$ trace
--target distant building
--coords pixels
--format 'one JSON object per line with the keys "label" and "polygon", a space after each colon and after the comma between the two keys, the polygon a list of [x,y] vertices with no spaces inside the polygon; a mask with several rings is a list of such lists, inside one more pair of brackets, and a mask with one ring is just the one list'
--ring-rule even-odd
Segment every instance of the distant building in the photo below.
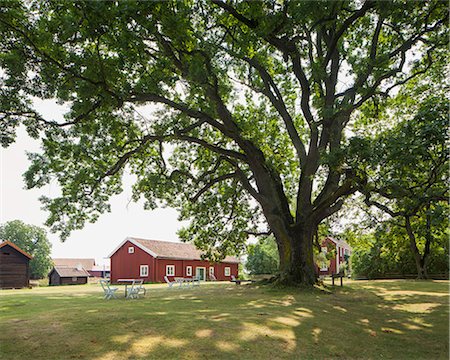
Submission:
{"label": "distant building", "polygon": [[196,248],[193,244],[132,238],[129,237],[122,241],[116,249],[110,254],[111,264],[111,282],[114,283],[119,279],[125,278],[142,279],[146,282],[164,282],[166,276],[171,281],[176,277],[192,277],[197,276],[200,280],[215,279],[219,281],[231,280],[232,276],[238,277],[238,266],[240,261],[234,257],[228,256],[221,262],[215,264],[201,258],[202,252]]}
{"label": "distant building", "polygon": [[0,289],[9,288],[20,288],[29,286],[30,271],[29,268],[29,262],[32,258],[32,256],[18,247],[18,246],[9,241],[0,242]]}
{"label": "distant building", "polygon": [[81,266],[76,267],[60,266],[54,266],[48,275],[49,279],[49,285],[65,285],[86,284],[88,281],[89,273]]}
{"label": "distant building", "polygon": [[54,258],[53,262],[55,266],[60,266],[72,268],[77,268],[81,267],[88,272],[90,276],[95,277],[103,277],[101,278],[109,277],[110,270],[108,265],[97,265],[94,258]]}
{"label": "distant building", "polygon": [[349,244],[342,240],[335,239],[329,236],[322,240],[321,245],[321,252],[326,254],[332,252],[333,252],[332,258],[328,261],[321,264],[317,264],[318,268],[318,272],[319,276],[329,275],[339,273],[341,265],[345,263],[349,264],[348,260],[351,254],[352,250]]}

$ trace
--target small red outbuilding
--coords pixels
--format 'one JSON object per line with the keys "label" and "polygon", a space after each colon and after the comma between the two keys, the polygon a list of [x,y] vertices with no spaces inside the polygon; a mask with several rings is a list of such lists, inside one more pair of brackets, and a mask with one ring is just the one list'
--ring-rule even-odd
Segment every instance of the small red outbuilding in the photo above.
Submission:
{"label": "small red outbuilding", "polygon": [[111,282],[116,283],[118,279],[127,278],[142,279],[146,282],[165,282],[164,277],[167,276],[171,282],[174,277],[189,277],[198,276],[200,280],[215,279],[219,281],[224,281],[231,280],[232,276],[238,277],[238,269],[239,261],[236,257],[227,256],[221,263],[212,263],[201,259],[201,251],[195,248],[193,244],[163,241],[141,239],[128,237],[109,255],[111,262]]}
{"label": "small red outbuilding", "polygon": [[342,264],[347,263],[352,251],[352,249],[349,244],[342,240],[336,239],[329,236],[322,240],[321,245],[321,252],[325,253],[334,252],[333,256],[328,263],[318,264],[318,274],[321,276],[336,274],[340,272],[340,268]]}

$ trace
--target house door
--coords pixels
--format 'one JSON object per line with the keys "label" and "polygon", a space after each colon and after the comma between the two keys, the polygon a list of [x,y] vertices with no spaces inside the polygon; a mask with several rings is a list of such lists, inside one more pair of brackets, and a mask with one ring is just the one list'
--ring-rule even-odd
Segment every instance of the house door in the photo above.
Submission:
{"label": "house door", "polygon": [[204,281],[205,279],[205,275],[206,271],[205,267],[197,267],[196,270],[196,278],[197,276],[200,280]]}

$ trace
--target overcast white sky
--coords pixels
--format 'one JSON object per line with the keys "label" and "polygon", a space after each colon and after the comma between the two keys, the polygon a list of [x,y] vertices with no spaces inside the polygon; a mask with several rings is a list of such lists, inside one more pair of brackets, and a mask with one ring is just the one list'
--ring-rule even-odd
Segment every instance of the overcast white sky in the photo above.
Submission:
{"label": "overcast white sky", "polygon": [[[125,237],[130,236],[161,240],[178,241],[176,231],[183,226],[177,219],[177,212],[173,209],[159,209],[152,211],[144,211],[142,203],[130,202],[131,196],[131,187],[125,185],[123,193],[113,198],[111,202],[112,208],[111,212],[100,217],[96,223],[86,225],[83,230],[74,232],[63,244],[56,234],[51,234],[48,230],[48,237],[52,244],[52,257],[60,257],[95,258],[101,264],[103,260]],[[41,195],[52,196],[58,195],[58,189],[56,184],[39,189],[25,190],[22,175],[30,165],[25,152],[39,152],[41,142],[31,139],[22,127],[18,133],[17,141],[6,149],[0,148],[0,224],[17,219],[21,220],[26,223],[43,227],[48,214],[41,209],[41,204],[38,199]],[[38,101],[36,107],[47,120],[58,120],[62,118],[63,109],[52,101]],[[131,185],[132,177],[125,177],[125,183]]]}

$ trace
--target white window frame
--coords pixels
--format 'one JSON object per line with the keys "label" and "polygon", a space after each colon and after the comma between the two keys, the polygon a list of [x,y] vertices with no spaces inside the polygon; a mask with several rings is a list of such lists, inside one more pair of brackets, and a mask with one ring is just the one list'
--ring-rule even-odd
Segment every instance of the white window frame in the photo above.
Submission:
{"label": "white window frame", "polygon": [[192,266],[186,266],[186,276],[192,276]]}
{"label": "white window frame", "polygon": [[149,273],[149,266],[147,265],[140,265],[140,277],[148,277]]}
{"label": "white window frame", "polygon": [[210,277],[212,274],[214,277],[214,267],[209,267],[209,273]]}
{"label": "white window frame", "polygon": [[[166,276],[175,276],[175,265],[166,265]],[[171,271],[168,270],[171,269]]]}
{"label": "white window frame", "polygon": [[128,248],[128,252],[129,254],[133,254],[135,251],[134,246],[129,246]]}
{"label": "white window frame", "polygon": [[224,276],[231,276],[231,268],[229,267],[225,267],[224,270]]}

